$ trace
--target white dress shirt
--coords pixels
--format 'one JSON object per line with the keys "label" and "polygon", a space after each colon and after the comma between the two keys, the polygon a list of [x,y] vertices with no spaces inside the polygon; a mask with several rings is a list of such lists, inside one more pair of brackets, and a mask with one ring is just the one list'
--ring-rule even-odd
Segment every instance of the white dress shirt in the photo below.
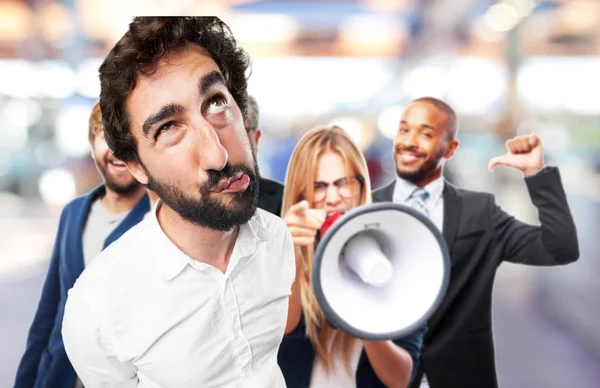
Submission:
{"label": "white dress shirt", "polygon": [[[424,202],[427,209],[430,220],[437,226],[441,232],[443,228],[444,206],[443,196],[444,178],[440,177],[423,187],[423,189],[429,193],[429,198]],[[392,202],[408,206],[408,199],[410,196],[418,186],[413,183],[398,177],[397,176],[394,190]]]}
{"label": "white dress shirt", "polygon": [[277,360],[277,352],[284,333],[287,318],[288,300],[295,275],[295,260],[291,236],[280,218],[259,209],[249,222],[241,227],[225,274],[214,267],[191,259],[176,247],[161,229],[155,213],[161,203],[160,199],[155,205],[151,217],[147,217],[101,253],[86,269],[69,292],[65,310],[62,331],[66,353],[86,388],[107,387],[165,388],[230,387],[286,387]]}

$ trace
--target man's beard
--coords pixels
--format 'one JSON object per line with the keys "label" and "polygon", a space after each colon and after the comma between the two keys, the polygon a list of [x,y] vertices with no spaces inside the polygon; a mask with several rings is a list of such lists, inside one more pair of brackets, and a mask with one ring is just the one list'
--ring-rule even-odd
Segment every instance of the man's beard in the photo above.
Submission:
{"label": "man's beard", "polygon": [[418,170],[414,171],[403,171],[397,168],[396,169],[397,175],[401,178],[407,181],[414,183],[419,182],[430,176],[433,172],[437,170],[439,166],[439,162],[442,158],[445,152],[445,148],[441,148],[435,152],[432,157],[426,159],[422,166]]}
{"label": "man's beard", "polygon": [[[146,171],[148,178],[147,188],[155,192],[163,202],[177,213],[185,220],[200,226],[222,231],[229,231],[235,226],[248,222],[255,213],[258,202],[258,165],[254,159],[254,171],[248,166],[244,164],[232,165],[228,163],[221,171],[209,170],[207,181],[199,187],[200,199],[194,198],[188,196],[176,185],[169,182],[161,182],[157,180]],[[220,180],[232,177],[241,172],[247,174],[250,178],[248,186],[245,191],[225,194],[211,193],[211,189],[217,186]],[[217,198],[212,196],[231,197],[228,205],[224,204]]]}
{"label": "man's beard", "polygon": [[117,181],[108,170],[108,166],[109,162],[106,157],[102,163],[98,163],[96,164],[100,174],[102,176],[105,186],[112,191],[122,196],[126,196],[131,193],[138,189],[141,185],[133,176],[129,174],[129,180],[123,183]]}

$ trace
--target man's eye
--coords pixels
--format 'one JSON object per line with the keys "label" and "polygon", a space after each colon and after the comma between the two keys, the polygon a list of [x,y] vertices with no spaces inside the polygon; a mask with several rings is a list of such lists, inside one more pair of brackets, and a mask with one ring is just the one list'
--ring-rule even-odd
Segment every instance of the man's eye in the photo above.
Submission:
{"label": "man's eye", "polygon": [[159,135],[166,131],[170,130],[174,126],[174,122],[172,121],[171,121],[164,124],[156,131],[155,135],[155,139],[159,137]]}
{"label": "man's eye", "polygon": [[220,113],[224,111],[228,108],[228,104],[226,100],[226,99],[221,96],[214,96],[209,102],[207,108],[207,114],[216,114]]}

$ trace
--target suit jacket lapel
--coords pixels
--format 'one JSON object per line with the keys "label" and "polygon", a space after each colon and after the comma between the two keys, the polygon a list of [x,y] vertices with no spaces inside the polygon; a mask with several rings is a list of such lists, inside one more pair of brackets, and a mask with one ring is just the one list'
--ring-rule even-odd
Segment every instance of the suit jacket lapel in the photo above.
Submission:
{"label": "suit jacket lapel", "polygon": [[[450,252],[457,235],[459,223],[463,205],[463,200],[456,188],[448,182],[444,181],[443,197],[444,203],[444,215],[442,232],[449,250]],[[394,190],[396,181],[394,180],[387,185],[375,191],[373,198],[373,202],[384,202],[393,201]]]}
{"label": "suit jacket lapel", "polygon": [[458,193],[455,187],[446,181],[445,180],[443,192],[444,208],[443,228],[442,233],[446,241],[449,250],[450,252],[457,235],[460,218],[462,210],[463,202],[462,198]]}
{"label": "suit jacket lapel", "polygon": [[77,208],[73,209],[74,214],[73,223],[69,222],[69,226],[65,242],[68,252],[65,256],[65,264],[67,276],[67,289],[71,287],[84,270],[84,262],[83,243],[82,238],[84,229],[92,202],[104,192],[104,186],[100,185],[86,195]]}
{"label": "suit jacket lapel", "polygon": [[396,180],[394,180],[385,186],[375,191],[373,197],[373,202],[389,202],[393,201],[393,197]]}

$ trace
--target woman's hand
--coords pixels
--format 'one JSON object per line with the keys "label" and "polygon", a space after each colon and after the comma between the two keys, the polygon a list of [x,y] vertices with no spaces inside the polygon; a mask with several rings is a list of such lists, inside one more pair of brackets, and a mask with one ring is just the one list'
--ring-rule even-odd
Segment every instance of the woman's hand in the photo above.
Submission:
{"label": "woman's hand", "polygon": [[292,236],[293,242],[299,246],[307,246],[314,242],[318,230],[320,229],[324,222],[326,217],[326,212],[322,209],[310,209],[306,200],[304,200],[292,206],[285,215],[284,220]]}

